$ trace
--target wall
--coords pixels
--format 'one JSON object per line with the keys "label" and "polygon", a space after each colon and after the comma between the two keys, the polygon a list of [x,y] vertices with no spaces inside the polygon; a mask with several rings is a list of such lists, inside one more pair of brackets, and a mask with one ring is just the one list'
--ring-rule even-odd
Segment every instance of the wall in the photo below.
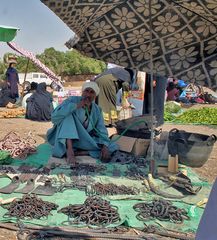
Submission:
{"label": "wall", "polygon": [[84,81],[93,79],[96,75],[91,74],[93,75],[88,74],[90,75],[83,75],[82,74],[78,75],[66,76],[63,78],[65,82],[64,85],[66,87],[77,87],[81,86]]}

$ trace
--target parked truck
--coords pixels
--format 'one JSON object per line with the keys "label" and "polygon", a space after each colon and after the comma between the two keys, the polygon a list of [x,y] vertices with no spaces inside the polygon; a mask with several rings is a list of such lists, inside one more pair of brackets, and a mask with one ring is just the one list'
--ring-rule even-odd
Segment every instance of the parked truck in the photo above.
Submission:
{"label": "parked truck", "polygon": [[[50,86],[51,85],[53,81],[49,78],[43,73],[37,72],[29,72],[31,73],[27,73],[25,81],[25,88],[30,87],[30,84],[33,82],[35,82],[39,84],[40,83],[45,82],[47,86]],[[24,82],[25,75],[26,74],[22,73],[17,74],[19,75],[19,80],[20,84],[23,84]]]}

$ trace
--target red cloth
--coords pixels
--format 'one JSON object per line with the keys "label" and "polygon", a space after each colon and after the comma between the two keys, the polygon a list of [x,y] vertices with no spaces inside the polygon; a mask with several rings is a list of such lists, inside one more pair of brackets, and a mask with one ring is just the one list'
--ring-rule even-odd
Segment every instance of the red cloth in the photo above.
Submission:
{"label": "red cloth", "polygon": [[171,89],[173,90],[167,91],[167,101],[175,101],[179,95],[179,90],[176,88]]}

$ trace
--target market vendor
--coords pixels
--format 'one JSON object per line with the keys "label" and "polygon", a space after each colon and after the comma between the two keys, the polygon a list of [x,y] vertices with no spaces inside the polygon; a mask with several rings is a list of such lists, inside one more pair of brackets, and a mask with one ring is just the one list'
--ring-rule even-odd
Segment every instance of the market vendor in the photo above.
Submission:
{"label": "market vendor", "polygon": [[0,94],[0,107],[6,107],[8,103],[15,104],[16,100],[16,99],[11,97],[11,92],[6,82],[4,82],[1,87]]}
{"label": "market vendor", "polygon": [[100,108],[96,105],[94,101],[99,92],[99,86],[94,82],[85,82],[82,87],[82,97],[74,96],[70,97],[67,99],[53,111],[51,118],[54,125],[48,132],[47,135],[48,142],[53,146],[52,155],[60,158],[66,155],[67,159],[67,163],[74,165],[76,164],[75,156],[82,152],[86,151],[91,156],[95,158],[101,158],[102,161],[107,162],[109,161],[111,153],[117,149],[117,146],[113,143],[111,143],[108,137],[108,133],[104,123]]}
{"label": "market vendor", "polygon": [[51,94],[47,91],[47,87],[45,82],[41,82],[43,83],[38,84],[36,91],[26,100],[27,105],[26,108],[26,119],[28,119],[34,121],[42,121],[40,122],[50,121],[51,119],[51,114],[53,110],[53,105],[52,103],[53,99]]}

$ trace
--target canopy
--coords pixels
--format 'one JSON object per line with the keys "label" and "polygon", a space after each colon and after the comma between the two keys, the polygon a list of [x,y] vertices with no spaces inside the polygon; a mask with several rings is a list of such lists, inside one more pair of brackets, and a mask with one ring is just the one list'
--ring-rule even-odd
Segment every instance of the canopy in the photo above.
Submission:
{"label": "canopy", "polygon": [[15,27],[9,26],[0,25],[0,42],[8,42],[12,41],[15,37],[19,28]]}
{"label": "canopy", "polygon": [[67,24],[77,35],[66,43],[69,48],[75,48],[84,54],[90,57],[117,64],[122,66],[165,76],[173,76],[190,82],[195,81],[199,84],[214,87],[217,83],[217,1],[213,0],[124,0],[112,0],[82,1],[78,0],[70,1],[48,0],[40,0],[45,4]]}

